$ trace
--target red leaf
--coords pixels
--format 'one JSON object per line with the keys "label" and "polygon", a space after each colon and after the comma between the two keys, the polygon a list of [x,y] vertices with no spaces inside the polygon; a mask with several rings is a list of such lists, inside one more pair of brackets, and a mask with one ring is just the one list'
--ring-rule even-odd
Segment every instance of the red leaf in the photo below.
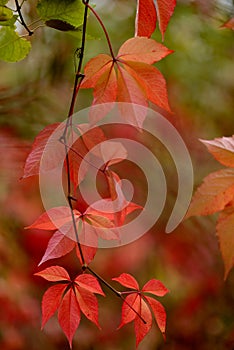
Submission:
{"label": "red leaf", "polygon": [[145,299],[140,298],[139,301],[139,307],[137,310],[146,323],[144,323],[142,319],[139,317],[135,317],[134,326],[136,338],[136,346],[140,345],[139,344],[148,333],[150,330],[152,326],[152,317],[151,312],[148,306],[144,300]]}
{"label": "red leaf", "polygon": [[194,195],[188,211],[185,218],[196,215],[209,215],[219,211],[223,210],[226,205],[233,199],[234,195],[234,169],[230,169],[226,168],[210,174],[203,180],[203,184],[198,188]]}
{"label": "red leaf", "polygon": [[161,281],[154,279],[152,279],[146,283],[142,289],[142,292],[145,292],[153,294],[157,296],[163,296],[168,293],[168,289],[163,285]]}
{"label": "red leaf", "polygon": [[[59,127],[60,123],[56,123],[47,126],[38,134],[33,143],[31,151],[26,160],[23,178],[28,177],[34,175],[38,175],[39,173],[40,163],[43,152],[48,141],[53,132]],[[65,155],[64,146],[59,142],[57,137],[50,139],[50,146],[52,150],[53,148],[54,153],[54,157],[49,160],[51,161],[44,165],[44,170],[51,170],[57,167],[60,163],[62,159],[61,154]]]}
{"label": "red leaf", "polygon": [[137,3],[137,9],[135,25],[135,35],[137,36],[150,37],[154,31],[156,27],[157,16],[156,11],[155,5],[153,0],[138,0]]}
{"label": "red leaf", "polygon": [[131,38],[124,42],[124,43],[119,50],[117,58],[126,62],[130,61],[133,62],[138,62],[145,63],[150,65],[159,61],[168,55],[173,52],[163,45],[152,39],[147,38],[143,37],[134,37],[136,38]]}
{"label": "red leaf", "polygon": [[44,255],[41,260],[39,264],[40,265],[46,261],[51,259],[58,258],[67,254],[75,247],[76,243],[72,240],[67,237],[62,233],[60,231],[56,231],[51,238],[48,243],[48,245]]}
{"label": "red leaf", "polygon": [[36,228],[36,229],[47,230],[53,230],[58,229],[65,224],[72,220],[71,213],[71,211],[69,207],[58,207],[50,209],[48,211],[44,213],[31,225],[25,228],[27,229]]}
{"label": "red leaf", "polygon": [[176,5],[176,0],[154,0],[155,2],[156,10],[159,24],[159,28],[162,35],[162,40],[164,40],[164,35],[168,25],[170,19],[174,11],[174,9]]}
{"label": "red leaf", "polygon": [[127,152],[125,148],[120,142],[108,141],[104,143],[101,143],[100,148],[101,155],[103,160],[108,166],[118,163],[127,158]]}
{"label": "red leaf", "polygon": [[100,329],[100,326],[98,320],[98,304],[96,296],[89,292],[85,289],[81,288],[78,286],[76,286],[76,295],[79,305],[80,308],[83,314]]}
{"label": "red leaf", "polygon": [[213,140],[200,140],[207,148],[208,150],[214,157],[216,159],[222,164],[228,167],[234,167],[234,136],[230,137],[227,137],[217,138]]}
{"label": "red leaf", "polygon": [[[133,288],[137,291],[129,291],[129,296],[128,294],[123,303],[122,310],[122,315],[121,322],[119,328],[128,323],[134,320],[134,324],[136,339],[136,347],[138,345],[150,330],[152,325],[152,317],[151,310],[152,310],[159,328],[162,333],[165,333],[166,319],[166,315],[165,311],[163,307],[159,302],[143,293],[151,293],[156,295],[161,296],[165,295],[168,291],[165,287],[160,281],[153,279],[147,282],[141,292],[137,282],[134,277],[128,274],[124,273],[117,278],[112,279],[129,288]],[[149,305],[145,302],[147,301]]]}
{"label": "red leaf", "polygon": [[[116,58],[105,55],[99,55],[87,63],[85,67],[85,77],[81,85],[82,88],[93,88],[94,99],[92,105],[101,104],[98,109],[91,109],[90,114],[91,123],[95,123],[106,115],[108,111],[112,108],[111,104],[105,105],[106,102],[126,102],[146,106],[148,105],[148,99],[170,112],[168,101],[165,81],[160,72],[150,65],[160,60],[172,52],[162,45],[151,39],[143,37],[136,37],[128,40],[122,45]],[[122,117],[128,120],[128,122],[141,127],[145,117],[145,113],[139,116],[139,111],[135,112],[134,105],[124,106],[119,105]],[[97,71],[98,66],[101,70]]]}
{"label": "red leaf", "polygon": [[72,288],[70,288],[67,292],[63,298],[58,311],[58,319],[59,323],[69,342],[70,345],[70,349],[72,346],[72,340],[74,336],[75,332],[79,325],[80,321],[80,308],[75,294]]}
{"label": "red leaf", "polygon": [[128,288],[135,289],[135,290],[139,290],[139,286],[137,282],[134,277],[129,274],[125,273],[122,273],[119,277],[115,278],[113,278],[113,280],[118,282],[122,285]]}
{"label": "red leaf", "polygon": [[42,328],[53,315],[55,313],[59,306],[61,299],[66,288],[66,285],[60,284],[58,284],[51,287],[44,293],[42,301]]}
{"label": "red leaf", "polygon": [[51,266],[37,273],[34,274],[38,276],[39,276],[49,281],[55,282],[66,281],[70,281],[70,278],[67,272],[63,267],[57,266]]}
{"label": "red leaf", "polygon": [[[118,328],[119,329],[126,324],[132,322],[136,317],[136,312],[134,312],[134,310],[138,312],[139,308],[139,304],[141,297],[136,293],[132,293],[126,297],[124,303],[123,301],[122,312],[121,323]],[[131,307],[128,306],[131,305]]]}
{"label": "red leaf", "polygon": [[226,28],[234,30],[234,17],[233,17],[230,19],[221,26],[221,28]]}
{"label": "red leaf", "polygon": [[[89,246],[81,245],[81,247],[84,259],[86,264],[88,265],[93,259],[97,251],[97,247],[93,247]],[[76,251],[77,257],[79,258],[81,265],[82,263],[82,258],[81,258],[79,250],[77,244],[76,245]]]}
{"label": "red leaf", "polygon": [[[118,239],[119,235],[118,231],[115,227],[114,223],[111,221],[110,216],[89,207],[86,212],[81,215],[79,211],[75,209],[73,210],[74,216],[77,226],[80,224],[79,234],[80,242],[84,245],[88,245],[93,247],[97,247],[98,237],[109,240],[112,239]],[[68,238],[72,239],[76,241],[71,213],[69,207],[56,207],[58,208],[53,208],[42,214],[32,225],[26,228],[36,228],[46,230],[52,230],[57,229]]]}
{"label": "red leaf", "polygon": [[76,277],[75,281],[78,285],[80,287],[92,293],[96,293],[104,296],[105,295],[102,290],[98,281],[95,277],[89,274],[82,274],[77,277]]}
{"label": "red leaf", "polygon": [[166,313],[164,308],[161,303],[156,300],[155,299],[148,296],[145,296],[145,297],[151,308],[154,315],[156,321],[160,330],[163,334],[165,333],[166,323]]}
{"label": "red leaf", "polygon": [[174,11],[176,4],[176,0],[138,0],[136,19],[135,34],[137,36],[143,36],[150,37],[154,31],[156,26],[157,19],[159,23],[159,28],[162,36],[162,40],[164,40],[164,35],[168,25],[170,19]]}
{"label": "red leaf", "polygon": [[224,208],[226,209],[220,213],[217,224],[217,233],[219,241],[220,247],[221,252],[224,263],[225,269],[225,278],[227,278],[228,274],[234,265],[234,237],[233,233],[234,221],[234,207],[233,205],[229,207]]}
{"label": "red leaf", "polygon": [[151,101],[160,107],[170,112],[170,106],[169,108],[167,93],[166,82],[163,76],[160,71],[156,68],[148,65],[144,63],[133,62],[129,62],[125,64],[125,69],[134,77],[136,81],[138,81],[139,85],[143,87],[146,94],[147,99]]}

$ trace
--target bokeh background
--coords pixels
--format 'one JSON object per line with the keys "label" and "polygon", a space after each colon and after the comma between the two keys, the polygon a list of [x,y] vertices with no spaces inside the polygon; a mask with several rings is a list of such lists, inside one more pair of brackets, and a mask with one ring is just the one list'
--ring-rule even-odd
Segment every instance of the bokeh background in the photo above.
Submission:
{"label": "bokeh background", "polygon": [[[68,349],[68,344],[54,316],[48,323],[42,333],[40,329],[41,314],[40,307],[41,296],[49,284],[32,275],[39,270],[37,265],[41,259],[51,234],[37,230],[25,230],[24,227],[32,223],[43,210],[39,193],[37,176],[21,181],[24,162],[33,139],[41,129],[50,123],[64,120],[68,112],[74,76],[74,53],[79,44],[76,38],[49,28],[40,28],[31,39],[33,48],[28,58],[21,62],[9,64],[0,61],[0,149],[1,153],[0,166],[0,349],[5,350],[45,350]],[[166,161],[165,166],[168,184],[168,199],[162,216],[152,230],[139,240],[125,247],[99,251],[91,266],[108,280],[124,272],[132,273],[142,285],[151,278],[160,279],[171,292],[161,300],[167,311],[167,338],[165,343],[154,323],[153,329],[140,345],[138,350],[186,350],[190,349],[209,350],[234,349],[234,271],[230,273],[226,281],[223,280],[224,270],[215,231],[216,216],[193,218],[184,222],[170,235],[164,234],[165,224],[176,197],[176,176],[174,167]],[[175,115],[168,117],[182,135],[191,154],[195,176],[194,187],[199,184],[204,176],[221,167],[199,142],[198,138],[211,139],[215,137],[232,136],[234,128],[234,32],[219,27],[234,14],[234,5],[232,1],[198,0],[194,1],[180,0],[167,31],[164,44],[175,52],[157,65],[167,79],[170,103]],[[106,298],[100,298],[100,320],[102,331],[97,330],[93,324],[83,318],[74,340],[74,349],[87,350],[129,350],[135,347],[133,324],[128,325],[117,331],[121,315],[121,302],[105,288]],[[107,28],[116,51],[126,39],[134,36],[135,0],[98,0],[96,8]],[[109,52],[102,32],[94,18],[90,15],[88,31],[92,39],[87,42],[85,61],[101,52]],[[65,266],[72,274],[80,272],[80,267],[73,253],[61,259],[48,262]],[[92,99],[91,91],[81,91],[76,106],[77,110],[89,106]],[[28,24],[36,19],[35,1],[26,1],[25,14]],[[144,195],[144,185],[136,193],[136,202]],[[157,30],[153,38],[160,40],[160,35]],[[128,175],[131,180],[131,170]]]}

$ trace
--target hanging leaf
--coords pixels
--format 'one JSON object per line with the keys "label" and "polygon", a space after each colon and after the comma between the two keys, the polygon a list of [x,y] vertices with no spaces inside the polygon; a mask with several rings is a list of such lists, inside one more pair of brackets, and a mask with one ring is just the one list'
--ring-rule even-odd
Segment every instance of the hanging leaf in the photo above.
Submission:
{"label": "hanging leaf", "polygon": [[167,95],[166,83],[164,77],[156,67],[150,66],[173,52],[161,44],[152,39],[140,37],[136,37],[128,40],[122,45],[117,56],[114,59],[110,56],[103,54],[98,55],[89,61],[85,67],[85,77],[81,85],[82,88],[93,88],[94,99],[92,105],[99,105],[99,110],[91,109],[90,117],[92,123],[95,123],[106,115],[111,108],[111,104],[105,105],[109,102],[126,102],[134,104],[129,105],[132,110],[131,111],[124,105],[124,109],[121,110],[121,115],[131,123],[136,126],[141,127],[146,115],[139,115],[139,109],[136,114],[134,111],[134,105],[148,106],[148,99],[165,110],[170,111]]}
{"label": "hanging leaf", "polygon": [[158,22],[159,28],[162,36],[162,40],[164,40],[164,35],[171,17],[174,11],[176,4],[176,0],[137,0],[137,9],[135,27],[135,36],[141,36],[150,37],[153,33],[156,27],[156,23]]}
{"label": "hanging leaf", "polygon": [[25,39],[20,37],[14,30],[14,29],[9,27],[5,27],[0,29],[0,59],[9,62],[14,62],[19,61],[25,58],[28,54],[31,48],[31,45],[29,41]]}
{"label": "hanging leaf", "polygon": [[37,6],[38,13],[47,26],[57,29],[61,31],[70,31],[77,28],[83,24],[84,9],[84,5],[81,0],[72,0],[74,1],[66,0],[40,0]]}
{"label": "hanging leaf", "polygon": [[234,207],[233,205],[231,206],[226,208],[220,213],[217,224],[217,235],[219,240],[220,248],[225,268],[225,276],[223,277],[227,278],[227,276],[231,269],[234,265],[234,236],[233,232],[234,224]]}
{"label": "hanging leaf", "polygon": [[139,344],[148,333],[152,326],[152,312],[154,316],[159,328],[164,336],[166,325],[166,313],[164,307],[158,301],[153,298],[148,296],[148,293],[158,296],[163,296],[168,293],[168,289],[159,281],[154,279],[147,282],[141,291],[137,282],[134,277],[127,273],[123,273],[118,277],[113,279],[113,280],[130,289],[129,293],[123,303],[122,310],[122,315],[121,322],[119,328],[130,322],[134,321],[134,327],[136,339],[136,346],[140,345]]}
{"label": "hanging leaf", "polygon": [[207,148],[208,150],[214,157],[217,160],[222,164],[228,167],[234,167],[234,135],[231,137],[227,137],[217,138],[213,140],[200,140]]}
{"label": "hanging leaf", "polygon": [[69,275],[65,269],[59,266],[53,266],[34,274],[50,281],[57,282],[59,283],[49,288],[45,293],[42,300],[42,328],[58,309],[58,320],[61,327],[68,340],[71,348],[72,346],[72,342],[75,332],[79,325],[81,316],[81,312],[92,322],[99,328],[100,328],[98,320],[98,302],[94,293],[105,296],[98,281],[94,276],[87,274],[82,274],[76,277],[74,281],[70,279]]}

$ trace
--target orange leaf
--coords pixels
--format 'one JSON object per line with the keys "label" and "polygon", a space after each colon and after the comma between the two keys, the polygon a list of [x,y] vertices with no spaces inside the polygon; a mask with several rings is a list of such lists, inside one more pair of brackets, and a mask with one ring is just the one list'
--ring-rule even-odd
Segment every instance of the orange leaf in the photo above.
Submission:
{"label": "orange leaf", "polygon": [[150,37],[154,31],[156,27],[157,16],[156,11],[155,5],[153,0],[137,0],[137,9],[135,25],[135,35],[137,36],[146,37]]}
{"label": "orange leaf", "polygon": [[162,40],[164,40],[164,36],[167,26],[176,6],[176,0],[138,0],[136,20],[135,34],[138,36],[145,36],[150,37],[154,31],[156,26],[157,19],[159,23],[159,28],[162,36]]}
{"label": "orange leaf", "polygon": [[[51,170],[58,167],[62,159],[63,159],[61,155],[64,153],[64,159],[65,157],[65,152],[64,147],[58,140],[58,133],[56,138],[51,137],[52,133],[61,125],[63,124],[57,123],[51,124],[46,127],[38,134],[33,143],[31,152],[29,154],[26,160],[24,168],[24,173],[23,177],[25,178],[31,176],[39,174],[40,164],[43,152],[48,141],[50,138],[49,145],[52,150],[53,148],[54,156],[45,164],[44,162],[44,171]],[[62,127],[61,132],[62,134]]]}
{"label": "orange leaf", "polygon": [[213,140],[200,140],[208,149],[208,150],[214,157],[217,160],[222,164],[228,167],[234,167],[234,135],[231,137],[227,137],[217,138]]}
{"label": "orange leaf", "polygon": [[198,188],[194,195],[188,211],[186,217],[187,218],[191,216],[198,215],[209,215],[219,211],[223,210],[226,205],[233,199],[234,195],[234,169],[230,169],[226,168],[210,174],[203,180],[203,184]]}
{"label": "orange leaf", "polygon": [[219,240],[220,248],[225,268],[225,278],[227,278],[227,276],[231,269],[234,265],[234,234],[233,230],[234,226],[234,206],[229,207],[225,208],[225,210],[220,213],[219,218],[217,224],[217,233]]}
{"label": "orange leaf", "polygon": [[[139,116],[134,109],[134,104],[148,106],[148,99],[162,108],[170,111],[166,89],[166,83],[161,73],[155,67],[149,66],[160,60],[172,52],[164,46],[152,39],[141,37],[137,37],[127,40],[120,48],[118,54],[115,58],[105,55],[99,55],[87,63],[84,70],[85,77],[81,85],[82,88],[93,88],[94,99],[92,105],[100,104],[98,109],[91,108],[90,117],[92,123],[95,123],[105,116],[112,108],[111,102],[124,102],[129,103],[129,108],[125,105],[119,108],[122,116],[134,125],[141,127],[145,117],[145,113]],[[100,66],[100,72],[96,69]],[[107,102],[111,103],[106,105]]]}
{"label": "orange leaf", "polygon": [[173,52],[163,45],[152,39],[141,37],[129,38],[124,44],[123,44],[119,50],[118,54],[117,59],[127,61],[140,62],[145,63],[150,65],[161,60],[163,58]]}
{"label": "orange leaf", "polygon": [[221,26],[221,28],[226,28],[234,30],[234,17],[233,17],[230,19]]}
{"label": "orange leaf", "polygon": [[70,277],[67,272],[63,267],[59,266],[51,266],[37,273],[34,274],[37,276],[39,276],[49,281],[56,282],[66,281],[70,281]]}

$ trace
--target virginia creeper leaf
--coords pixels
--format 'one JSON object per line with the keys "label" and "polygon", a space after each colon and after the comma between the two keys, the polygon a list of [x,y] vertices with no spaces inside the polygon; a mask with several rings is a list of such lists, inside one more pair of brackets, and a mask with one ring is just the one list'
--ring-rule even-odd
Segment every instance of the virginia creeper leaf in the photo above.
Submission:
{"label": "virginia creeper leaf", "polygon": [[[110,56],[101,54],[90,60],[85,67],[85,77],[81,85],[82,88],[93,88],[94,99],[92,105],[99,104],[99,110],[91,109],[90,115],[91,123],[95,124],[99,120],[105,116],[108,111],[112,108],[112,104],[106,105],[107,102],[128,102],[148,106],[148,99],[166,110],[170,111],[168,103],[167,93],[165,80],[161,74],[156,68],[150,65],[158,61],[172,52],[162,45],[151,39],[143,37],[136,37],[128,40],[122,45],[117,56],[114,59]],[[138,116],[132,108],[132,114],[127,110],[121,110],[122,116],[129,121],[130,116],[133,114],[134,118],[133,124],[141,127],[145,116],[146,115]]]}
{"label": "virginia creeper leaf", "polygon": [[0,59],[9,62],[14,62],[19,61],[25,58],[28,54],[31,48],[31,45],[29,41],[25,39],[20,37],[14,30],[14,28],[8,27],[4,27],[0,29]]}
{"label": "virginia creeper leaf", "polygon": [[72,288],[70,288],[66,293],[64,297],[63,298],[58,311],[58,320],[61,327],[69,342],[70,346],[71,349],[72,347],[72,340],[77,329],[79,325],[81,316],[80,315],[80,308],[75,294]]}
{"label": "virginia creeper leaf", "polygon": [[[27,177],[40,174],[39,173],[40,164],[42,155],[49,138],[55,130],[59,127],[60,123],[55,123],[47,126],[38,134],[33,143],[31,152],[29,154],[26,160],[23,178]],[[58,160],[62,161],[61,160],[61,155],[64,151],[64,156],[65,158],[64,146],[58,142],[57,138],[55,139],[50,139],[50,143],[51,147],[56,152],[57,156],[50,159],[50,162],[46,165],[44,170],[52,170],[58,166]]]}
{"label": "virginia creeper leaf", "polygon": [[176,4],[176,0],[137,0],[137,8],[135,28],[135,36],[141,36],[150,37],[154,31],[156,26],[156,22],[158,21],[159,28],[162,36],[162,40],[164,40],[164,35],[171,17],[174,11]]}
{"label": "virginia creeper leaf", "polygon": [[225,278],[227,278],[227,276],[231,269],[234,265],[234,237],[233,233],[234,223],[234,206],[232,205],[233,206],[228,206],[220,213],[217,224],[217,235],[219,240],[220,248],[225,268]]}
{"label": "virginia creeper leaf", "polygon": [[156,11],[155,5],[153,0],[137,0],[137,9],[135,23],[135,35],[137,36],[150,37],[154,31],[156,27],[157,16]]}
{"label": "virginia creeper leaf", "polygon": [[59,266],[51,266],[39,272],[35,273],[35,275],[42,277],[47,280],[50,281],[55,282],[64,281],[68,280],[67,281],[71,280],[67,272],[63,267]]}
{"label": "virginia creeper leaf", "polygon": [[143,293],[150,293],[159,296],[164,296],[168,291],[166,287],[159,281],[154,279],[147,282],[141,290],[139,290],[139,286],[137,282],[134,277],[128,274],[124,273],[118,277],[113,279],[122,285],[126,287],[134,290],[129,291],[129,295],[126,297],[122,307],[122,315],[121,322],[119,328],[132,321],[134,321],[134,326],[136,338],[136,345],[137,347],[150,330],[152,325],[152,312],[161,332],[164,334],[166,325],[166,313],[164,307],[157,301],[153,298]]}
{"label": "virginia creeper leaf", "polygon": [[75,281],[79,287],[83,288],[92,293],[96,293],[104,296],[105,295],[102,290],[98,281],[94,276],[87,274],[82,274],[77,277],[76,277]]}
{"label": "virginia creeper leaf", "polygon": [[164,308],[163,305],[153,298],[148,296],[145,296],[146,299],[150,306],[156,321],[160,330],[163,334],[165,333],[166,325],[166,313]]}
{"label": "virginia creeper leaf", "polygon": [[47,248],[39,264],[40,265],[46,261],[51,259],[58,258],[67,254],[75,247],[76,243],[72,240],[65,236],[65,235],[58,231],[56,231],[51,238],[48,243],[48,244]]}
{"label": "virginia creeper leaf", "polygon": [[98,302],[96,296],[86,290],[81,288],[77,286],[75,286],[76,290],[76,295],[79,305],[80,308],[83,314],[100,329],[100,326],[98,320]]}
{"label": "virginia creeper leaf", "polygon": [[47,322],[54,314],[58,308],[60,304],[61,299],[66,288],[66,285],[62,284],[57,284],[47,289],[43,296],[42,301],[42,329]]}
{"label": "virginia creeper leaf", "polygon": [[228,167],[234,167],[234,135],[231,137],[227,137],[217,138],[213,140],[200,140],[207,148],[208,150],[214,157],[217,160],[222,164]]}
{"label": "virginia creeper leaf", "polygon": [[136,348],[139,344],[148,333],[150,330],[152,326],[152,315],[150,310],[144,299],[139,296],[138,299],[139,300],[138,307],[137,311],[146,322],[145,324],[140,317],[135,317],[134,323],[134,327],[136,338]]}
{"label": "virginia creeper leaf", "polygon": [[76,277],[74,281],[71,280],[66,270],[58,266],[53,266],[35,274],[53,282],[59,282],[54,286],[50,287],[44,294],[42,302],[42,328],[45,324],[55,312],[58,308],[58,320],[60,325],[68,340],[71,348],[73,338],[76,330],[79,325],[81,316],[80,311],[91,321],[97,325],[100,328],[98,320],[98,304],[97,299],[94,293],[96,293],[104,296],[104,294],[97,279],[93,276],[88,274],[83,274]]}
{"label": "virginia creeper leaf", "polygon": [[209,215],[219,211],[223,210],[226,205],[233,199],[234,195],[234,169],[226,168],[210,174],[203,180],[203,184],[197,189],[194,195],[188,211],[185,218],[196,215]]}
{"label": "virginia creeper leaf", "polygon": [[154,279],[152,279],[146,283],[142,289],[143,292],[145,292],[153,294],[157,296],[163,296],[168,293],[168,289],[165,287],[161,281]]}
{"label": "virginia creeper leaf", "polygon": [[128,288],[133,288],[131,289],[139,290],[139,286],[137,282],[134,277],[129,274],[125,273],[122,273],[119,277],[115,278],[113,278],[113,280],[118,282],[122,285]]}
{"label": "virginia creeper leaf", "polygon": [[[118,231],[110,218],[110,216],[89,207],[85,212],[81,214],[78,210],[74,209],[73,212],[75,221],[78,227],[79,223],[81,226],[78,232],[79,238],[81,243],[88,246],[97,247],[98,241],[98,237],[109,240],[112,239],[118,239]],[[34,223],[26,228],[34,228],[44,230],[53,230],[57,229],[68,238],[73,239],[76,243],[76,236],[74,231],[72,215],[69,207],[58,207],[50,209],[42,214]]]}

